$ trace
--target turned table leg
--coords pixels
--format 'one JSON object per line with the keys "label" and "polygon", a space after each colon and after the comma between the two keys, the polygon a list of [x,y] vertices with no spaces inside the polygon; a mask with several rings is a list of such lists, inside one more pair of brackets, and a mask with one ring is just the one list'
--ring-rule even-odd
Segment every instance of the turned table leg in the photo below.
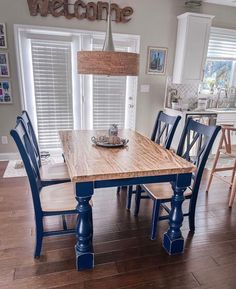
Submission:
{"label": "turned table leg", "polygon": [[169,227],[168,231],[164,234],[163,241],[163,246],[170,256],[171,255],[181,253],[184,251],[184,239],[181,232],[181,228],[183,220],[182,204],[184,200],[185,199],[183,194],[186,189],[191,183],[191,174],[184,174],[182,175],[178,175],[176,181],[177,182],[172,183],[172,187],[174,192],[174,194],[172,198],[171,209],[169,220]]}
{"label": "turned table leg", "polygon": [[93,194],[94,189],[93,187],[93,183],[76,183],[76,199],[78,203],[77,207],[78,215],[77,223],[76,228],[76,234],[77,242],[75,246],[76,258],[76,267],[78,271],[86,269],[94,268],[94,256],[92,240],[93,236],[92,208],[89,202]]}

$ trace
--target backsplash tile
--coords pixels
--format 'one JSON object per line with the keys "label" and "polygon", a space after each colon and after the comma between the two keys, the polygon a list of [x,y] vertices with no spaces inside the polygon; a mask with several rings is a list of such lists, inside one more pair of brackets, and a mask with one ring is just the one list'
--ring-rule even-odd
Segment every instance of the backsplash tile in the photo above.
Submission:
{"label": "backsplash tile", "polygon": [[[168,76],[166,81],[165,102],[165,106],[171,108],[171,99],[170,95],[171,91],[176,90],[177,94],[177,98],[179,99],[179,109],[182,110],[194,110],[197,108],[198,104],[198,97],[200,96],[199,91],[199,85],[197,84],[176,84],[172,83],[172,77]],[[205,95],[209,100],[209,103],[210,107],[229,107],[231,108],[236,107],[236,87],[232,87],[228,89],[226,97],[220,96],[216,94],[214,96],[213,94]],[[211,103],[213,99],[213,103],[217,103],[213,106],[211,106]]]}
{"label": "backsplash tile", "polygon": [[172,83],[172,77],[168,76],[166,82],[167,80],[166,87],[166,93],[165,91],[166,97],[166,105],[167,107],[171,107],[170,98],[170,94],[171,90],[176,90],[177,92],[177,97],[180,101],[180,106],[185,109],[193,109],[197,107],[199,85],[197,84],[176,84]]}

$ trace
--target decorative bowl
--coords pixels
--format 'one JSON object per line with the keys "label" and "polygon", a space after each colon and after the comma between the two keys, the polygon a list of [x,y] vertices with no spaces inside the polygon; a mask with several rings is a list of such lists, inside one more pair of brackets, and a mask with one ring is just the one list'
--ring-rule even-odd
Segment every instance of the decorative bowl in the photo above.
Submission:
{"label": "decorative bowl", "polygon": [[91,139],[91,140],[95,145],[108,148],[115,148],[124,147],[128,144],[129,140],[127,139],[121,138],[117,136],[101,136],[97,137],[93,136]]}

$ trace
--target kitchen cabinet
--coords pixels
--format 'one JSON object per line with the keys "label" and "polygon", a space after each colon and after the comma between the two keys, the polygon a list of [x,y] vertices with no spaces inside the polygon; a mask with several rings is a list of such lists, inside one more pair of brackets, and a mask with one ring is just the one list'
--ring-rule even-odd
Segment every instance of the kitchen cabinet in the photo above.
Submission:
{"label": "kitchen cabinet", "polygon": [[214,16],[210,15],[201,14],[195,13],[185,13],[178,16],[178,27],[176,47],[175,61],[173,75],[173,83],[180,84],[193,84],[199,83],[202,81],[204,74],[204,68],[206,60],[209,40],[211,23]]}

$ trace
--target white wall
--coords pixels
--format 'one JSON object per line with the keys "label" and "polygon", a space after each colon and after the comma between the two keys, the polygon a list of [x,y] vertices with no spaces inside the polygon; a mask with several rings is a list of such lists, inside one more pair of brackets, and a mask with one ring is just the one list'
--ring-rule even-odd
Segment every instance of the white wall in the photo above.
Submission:
{"label": "white wall", "polygon": [[[136,126],[139,131],[149,136],[157,110],[163,108],[166,75],[171,75],[173,67],[177,26],[176,16],[186,11],[184,4],[185,0],[113,0],[122,7],[131,5],[134,9],[134,13],[130,22],[126,24],[119,24],[113,23],[113,32],[124,33],[137,34],[141,36],[141,56],[139,80],[139,84],[150,84],[150,93],[141,93],[138,90],[137,109],[137,121]],[[34,17],[30,16],[28,7],[27,0],[0,0],[0,22],[5,22],[7,26],[12,88],[13,100],[13,104],[5,105],[0,105],[0,136],[9,134],[10,129],[14,127],[16,115],[21,112],[19,89],[16,64],[13,25],[18,24],[38,25],[56,27],[64,27],[68,28],[105,31],[106,23],[97,21],[93,22],[86,20],[80,21],[76,19],[68,20],[63,17],[56,18],[49,16],[44,18],[40,16]],[[153,46],[168,47],[167,72],[165,76],[147,75],[146,68],[147,46]],[[204,4],[199,11],[217,16],[214,20],[214,25],[220,27],[236,29],[236,8],[208,4]],[[4,145],[0,144],[0,153],[12,152],[16,150],[12,140],[9,145]],[[86,3],[90,1],[85,0]]]}

